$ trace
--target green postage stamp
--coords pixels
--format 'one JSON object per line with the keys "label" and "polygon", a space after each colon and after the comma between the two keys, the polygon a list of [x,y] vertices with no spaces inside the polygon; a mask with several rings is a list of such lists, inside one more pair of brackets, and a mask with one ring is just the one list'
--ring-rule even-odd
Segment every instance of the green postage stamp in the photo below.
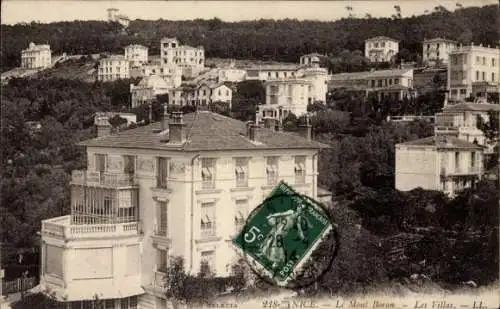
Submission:
{"label": "green postage stamp", "polygon": [[242,251],[249,261],[259,268],[259,273],[261,273],[280,286],[285,286],[297,273],[324,237],[332,229],[333,225],[328,216],[315,200],[299,194],[282,180],[268,197],[250,215],[241,231],[233,240],[234,245]]}

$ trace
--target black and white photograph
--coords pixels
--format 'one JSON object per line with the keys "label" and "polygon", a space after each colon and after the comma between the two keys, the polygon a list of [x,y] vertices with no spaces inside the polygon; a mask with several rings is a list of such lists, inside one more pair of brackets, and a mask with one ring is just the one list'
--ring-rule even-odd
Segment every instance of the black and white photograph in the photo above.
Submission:
{"label": "black and white photograph", "polygon": [[0,101],[0,309],[500,309],[500,155],[500,3],[496,0],[211,1],[101,0],[5,0],[1,2],[0,51],[1,70]]}

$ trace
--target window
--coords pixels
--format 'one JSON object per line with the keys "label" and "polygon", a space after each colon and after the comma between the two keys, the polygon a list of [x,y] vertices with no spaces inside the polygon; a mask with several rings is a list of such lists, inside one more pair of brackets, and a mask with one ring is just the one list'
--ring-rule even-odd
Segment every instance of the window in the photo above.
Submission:
{"label": "window", "polygon": [[305,168],[306,158],[305,156],[298,156],[296,157],[295,158],[295,169],[294,167],[295,183],[297,184],[301,184],[305,183],[305,178],[306,172]]}
{"label": "window", "polygon": [[460,89],[460,95],[465,95],[466,93],[466,89]]}
{"label": "window", "polygon": [[157,249],[157,271],[160,272],[166,273],[167,272],[168,258],[168,254],[166,250]]}
{"label": "window", "polygon": [[157,187],[160,188],[167,188],[168,168],[168,159],[163,157],[158,157],[157,160]]}
{"label": "window", "polygon": [[459,152],[455,152],[455,170],[458,170],[460,166],[460,154]]}
{"label": "window", "polygon": [[248,211],[248,200],[246,199],[238,199],[240,200],[236,200],[235,215],[234,219],[235,223],[236,232],[239,232],[245,223]]}
{"label": "window", "polygon": [[201,262],[205,262],[207,263],[210,270],[213,271],[215,270],[215,251],[203,251],[205,252],[201,252]]}
{"label": "window", "polygon": [[374,87],[375,87],[375,80],[371,80],[371,86]]}
{"label": "window", "polygon": [[377,85],[378,87],[382,87],[382,80],[378,80],[377,83]]}
{"label": "window", "polygon": [[494,67],[496,66],[496,63],[495,58],[492,58],[491,61],[491,66]]}
{"label": "window", "polygon": [[167,236],[168,218],[168,206],[167,202],[157,202],[157,229],[156,231],[157,235],[166,236]]}
{"label": "window", "polygon": [[278,163],[279,157],[267,157],[266,161],[266,166],[267,184],[270,185],[275,185],[278,181]]}
{"label": "window", "polygon": [[494,83],[495,79],[495,73],[491,73],[491,79]]}
{"label": "window", "polygon": [[486,77],[486,73],[484,72],[482,72],[482,80],[485,81]]}
{"label": "window", "polygon": [[95,167],[96,171],[103,172],[105,172],[106,171],[107,155],[103,154],[95,154]]}
{"label": "window", "polygon": [[136,157],[135,156],[131,156],[125,155],[127,156],[123,156],[124,164],[124,173],[129,174],[135,174],[135,161]]}
{"label": "window", "polygon": [[392,85],[393,84],[393,80],[391,79],[389,79],[389,85]]}
{"label": "window", "polygon": [[476,58],[476,64],[480,64],[480,58],[478,55]]}
{"label": "window", "polygon": [[486,57],[483,57],[482,60],[482,64],[485,65],[486,65]]}
{"label": "window", "polygon": [[201,217],[200,226],[201,236],[203,237],[214,236],[216,235],[216,231],[215,202],[210,202],[208,203],[202,203],[201,206]]}
{"label": "window", "polygon": [[215,188],[215,159],[209,158],[203,158],[202,161],[202,171],[201,169],[202,177],[202,188],[206,189]]}
{"label": "window", "polygon": [[248,159],[246,158],[236,158],[235,161],[235,171],[236,187],[247,187],[248,185]]}
{"label": "window", "polygon": [[121,299],[121,304],[120,309],[137,309],[137,305],[138,301],[137,300],[137,296],[131,296],[133,297],[129,297]]}
{"label": "window", "polygon": [[394,84],[399,84],[399,79],[397,78],[395,79],[394,80]]}

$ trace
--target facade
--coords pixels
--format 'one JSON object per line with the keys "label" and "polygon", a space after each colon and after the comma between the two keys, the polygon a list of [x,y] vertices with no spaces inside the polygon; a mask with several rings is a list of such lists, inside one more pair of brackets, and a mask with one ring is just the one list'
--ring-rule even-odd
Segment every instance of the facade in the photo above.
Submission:
{"label": "facade", "polygon": [[396,40],[388,37],[382,36],[379,36],[372,38],[365,41],[365,58],[368,58],[371,62],[375,63],[380,62],[391,62],[399,51],[399,42]]}
{"label": "facade", "polygon": [[388,97],[396,98],[400,100],[406,97],[414,95],[413,74],[413,69],[393,69],[391,70],[382,70],[366,72],[346,73],[334,74],[330,76],[328,88],[330,90],[339,88],[343,88],[360,91],[365,91],[366,95],[373,93],[376,95],[379,100]]}
{"label": "facade", "polygon": [[217,69],[218,73],[218,82],[226,82],[237,83],[245,80],[246,78],[246,74],[247,74],[246,70],[235,68],[219,68],[221,69]]}
{"label": "facade", "polygon": [[307,105],[313,102],[313,98],[311,96],[313,86],[311,82],[303,79],[288,79],[284,80],[269,81],[265,83],[266,97],[266,103],[258,106],[257,117],[257,122],[265,118],[272,118],[281,123],[288,115],[289,113],[293,113],[296,116],[301,116],[307,114]]}
{"label": "facade", "polygon": [[326,56],[316,53],[310,53],[312,54],[308,54],[301,56],[299,61],[300,65],[306,65],[304,66],[311,65],[314,63],[319,63],[321,58]]}
{"label": "facade", "polygon": [[182,82],[182,69],[176,65],[163,65],[160,63],[150,63],[146,64],[141,65],[143,66],[132,68],[130,70],[130,77],[146,77],[154,75],[160,76],[166,83],[170,88],[174,88],[180,86]]}
{"label": "facade", "polygon": [[479,117],[483,119],[483,121],[489,121],[488,111],[500,112],[500,105],[496,104],[482,103],[475,103],[461,102],[463,103],[445,105],[441,113],[437,113],[435,116],[435,134],[455,137],[472,143],[476,143],[481,146],[485,147],[485,154],[493,153],[493,148],[489,144],[484,134],[477,126]]}
{"label": "facade", "polygon": [[181,106],[189,105],[196,106],[205,106],[212,103],[219,102],[227,103],[229,109],[231,108],[232,96],[232,89],[221,83],[204,83],[200,85],[186,85],[182,87],[176,88],[169,91],[169,104]]}
{"label": "facade", "polygon": [[22,50],[21,55],[21,67],[27,69],[43,69],[51,67],[52,59],[50,45],[45,44],[37,45],[31,42],[27,49]]}
{"label": "facade", "polygon": [[168,94],[169,90],[174,88],[168,85],[160,76],[156,75],[152,75],[143,78],[137,85],[130,84],[131,101],[132,109],[140,105],[148,103],[152,101],[157,95],[164,94]]}
{"label": "facade", "polygon": [[112,81],[121,79],[125,79],[130,77],[129,66],[129,62],[124,56],[118,55],[114,55],[104,58],[99,61],[98,72],[98,81]]}
{"label": "facade", "polygon": [[499,68],[500,48],[495,48],[485,47],[481,45],[477,46],[473,45],[469,46],[463,46],[461,45],[450,52],[448,70],[448,88],[450,96],[450,100],[461,101],[469,97],[485,97],[491,93],[499,94],[499,78],[500,66]]}
{"label": "facade", "polygon": [[245,69],[247,73],[246,76],[246,80],[257,80],[264,81],[284,79],[295,78],[300,75],[300,70],[302,66],[294,64],[288,65],[283,64],[281,65],[273,65],[257,66]]}
{"label": "facade", "polygon": [[125,58],[130,61],[130,66],[133,67],[139,67],[148,62],[148,48],[144,46],[135,44],[132,44],[125,47]]}
{"label": "facade", "polygon": [[239,256],[229,240],[241,229],[245,216],[266,197],[280,180],[290,183],[301,193],[317,198],[317,156],[319,149],[326,146],[310,139],[311,125],[303,126],[304,138],[298,135],[252,125],[214,113],[202,111],[185,115],[178,113],[150,125],[110,135],[105,118],[96,120],[99,137],[82,143],[86,148],[88,162],[86,171],[73,171],[71,183],[71,214],[42,221],[42,259],[40,290],[53,295],[60,303],[60,308],[90,308],[96,297],[105,302],[105,308],[122,309],[166,309],[165,292],[165,273],[171,256],[184,256],[185,270],[196,275],[202,261],[207,261],[211,269],[219,276],[227,276]]}
{"label": "facade", "polygon": [[397,190],[408,191],[419,187],[429,190],[437,190],[442,191],[452,196],[456,194],[459,190],[472,186],[481,178],[483,169],[483,151],[481,146],[450,136],[435,135],[433,136],[396,145],[396,154],[395,185]]}
{"label": "facade", "polygon": [[194,47],[186,45],[180,45],[179,41],[175,38],[164,38],[161,40],[160,53],[162,64],[170,65],[174,64],[182,68],[182,73],[184,76],[191,77],[198,75],[205,67],[205,52],[203,46]]}
{"label": "facade", "polygon": [[455,41],[442,38],[436,38],[432,39],[424,39],[423,43],[422,60],[425,64],[434,65],[447,65],[449,58],[449,54],[451,50],[457,47],[457,42]]}

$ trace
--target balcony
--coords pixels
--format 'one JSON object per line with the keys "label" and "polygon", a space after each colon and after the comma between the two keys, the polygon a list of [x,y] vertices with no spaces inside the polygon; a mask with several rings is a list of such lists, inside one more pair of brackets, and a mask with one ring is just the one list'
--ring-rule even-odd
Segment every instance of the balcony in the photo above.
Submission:
{"label": "balcony", "polygon": [[215,181],[213,180],[203,180],[202,183],[202,189],[215,189],[216,185],[215,187]]}
{"label": "balcony", "polygon": [[271,173],[267,175],[267,184],[268,186],[272,186],[277,185],[278,181],[278,175],[276,174]]}
{"label": "balcony", "polygon": [[236,188],[247,188],[248,186],[248,178],[237,178],[236,181]]}
{"label": "balcony", "polygon": [[155,271],[154,274],[153,282],[152,284],[154,289],[161,290],[163,290],[167,288],[167,277],[166,270],[158,270],[160,271]]}
{"label": "balcony", "polygon": [[118,188],[119,187],[130,187],[136,185],[135,180],[134,174],[119,173],[103,172],[96,171],[78,170],[73,170],[72,173],[71,184],[83,185],[88,186],[98,186]]}
{"label": "balcony", "polygon": [[473,166],[471,166],[464,168],[448,169],[444,167],[441,168],[441,176],[459,176],[478,175],[482,173],[481,168],[477,166],[471,167]]}
{"label": "balcony", "polygon": [[169,237],[168,232],[166,228],[163,229],[155,228],[155,230],[152,236],[151,236],[153,241],[153,245],[160,249],[165,250],[171,245],[171,238]]}
{"label": "balcony", "polygon": [[95,224],[79,225],[71,224],[71,215],[64,216],[48,219],[42,221],[42,235],[61,237],[65,239],[79,239],[101,237],[106,238],[111,237],[139,235],[140,231],[139,222],[133,222],[109,224]]}

